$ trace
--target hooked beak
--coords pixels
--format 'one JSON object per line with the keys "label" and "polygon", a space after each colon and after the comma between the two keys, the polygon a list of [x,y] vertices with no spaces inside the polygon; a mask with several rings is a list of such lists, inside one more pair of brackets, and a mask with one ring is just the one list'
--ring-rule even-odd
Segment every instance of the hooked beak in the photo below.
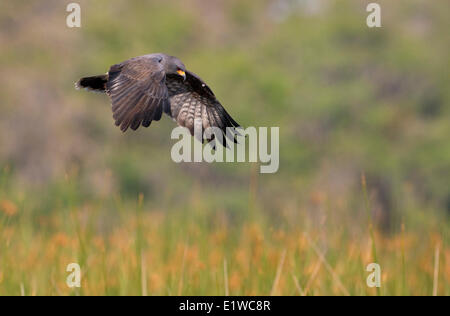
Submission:
{"label": "hooked beak", "polygon": [[184,80],[186,80],[186,76],[185,71],[181,70],[177,70],[177,73],[181,76],[182,76]]}

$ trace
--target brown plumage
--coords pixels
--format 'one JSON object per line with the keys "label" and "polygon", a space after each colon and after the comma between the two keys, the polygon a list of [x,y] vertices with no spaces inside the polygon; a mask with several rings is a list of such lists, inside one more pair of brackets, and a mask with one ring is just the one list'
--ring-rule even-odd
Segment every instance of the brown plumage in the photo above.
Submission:
{"label": "brown plumage", "polygon": [[[194,136],[194,126],[202,127],[203,131],[209,127],[218,127],[226,134],[226,127],[238,127],[239,125],[224,109],[211,90],[196,74],[186,70],[184,64],[177,58],[163,54],[151,54],[130,59],[119,64],[111,66],[107,74],[97,76],[81,78],[76,84],[76,88],[85,88],[89,90],[106,93],[111,98],[113,116],[115,123],[124,132],[129,128],[135,130],[141,125],[147,128],[154,121],[159,121],[163,112],[176,121],[178,125],[187,127]],[[218,139],[223,144],[224,140]]]}

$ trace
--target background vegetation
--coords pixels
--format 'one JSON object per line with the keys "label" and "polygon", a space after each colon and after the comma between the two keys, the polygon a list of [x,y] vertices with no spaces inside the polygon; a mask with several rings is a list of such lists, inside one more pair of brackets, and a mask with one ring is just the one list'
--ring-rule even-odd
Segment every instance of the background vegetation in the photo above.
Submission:
{"label": "background vegetation", "polygon": [[[298,0],[226,1],[78,1],[82,9],[82,28],[65,27],[67,1],[1,1],[0,12],[0,295],[177,295],[270,295],[412,295],[450,294],[450,102],[448,1],[378,1],[382,8],[382,28],[370,29],[365,25],[367,1]],[[174,164],[170,158],[172,122],[166,118],[148,128],[122,134],[113,124],[107,96],[74,90],[73,83],[81,76],[103,73],[114,63],[150,52],[164,52],[175,55],[208,82],[227,109],[244,126],[280,126],[280,168],[277,174],[259,174],[256,164]],[[382,286],[379,292],[366,286],[366,265],[378,261],[382,270]],[[75,290],[66,287],[66,265],[76,261],[82,266],[82,287]]]}

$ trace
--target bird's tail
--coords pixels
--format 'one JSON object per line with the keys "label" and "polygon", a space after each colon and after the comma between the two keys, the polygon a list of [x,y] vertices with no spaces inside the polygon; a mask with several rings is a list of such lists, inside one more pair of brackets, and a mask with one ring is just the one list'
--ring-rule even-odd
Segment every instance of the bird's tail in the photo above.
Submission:
{"label": "bird's tail", "polygon": [[106,91],[106,85],[108,78],[108,74],[103,74],[105,75],[100,75],[88,77],[84,77],[77,81],[75,84],[76,89],[80,89],[84,88],[90,91],[100,92],[105,93]]}

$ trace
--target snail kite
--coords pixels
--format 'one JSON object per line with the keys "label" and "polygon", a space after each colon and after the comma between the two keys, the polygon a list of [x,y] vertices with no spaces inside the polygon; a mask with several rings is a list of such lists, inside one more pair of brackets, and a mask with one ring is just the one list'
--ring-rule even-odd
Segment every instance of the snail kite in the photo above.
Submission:
{"label": "snail kite", "polygon": [[[106,74],[81,78],[76,84],[77,89],[84,88],[88,90],[106,93],[111,98],[113,116],[115,123],[124,132],[129,128],[135,130],[141,125],[145,127],[150,126],[151,122],[160,120],[163,112],[170,116],[179,125],[188,128],[193,136],[195,127],[202,127],[203,131],[210,127],[219,127],[226,136],[226,127],[239,127],[238,123],[231,117],[216,98],[214,94],[198,75],[186,70],[185,66],[178,58],[159,53],[136,57],[112,66]],[[218,139],[223,145],[226,138]],[[207,140],[212,140],[214,136]]]}

